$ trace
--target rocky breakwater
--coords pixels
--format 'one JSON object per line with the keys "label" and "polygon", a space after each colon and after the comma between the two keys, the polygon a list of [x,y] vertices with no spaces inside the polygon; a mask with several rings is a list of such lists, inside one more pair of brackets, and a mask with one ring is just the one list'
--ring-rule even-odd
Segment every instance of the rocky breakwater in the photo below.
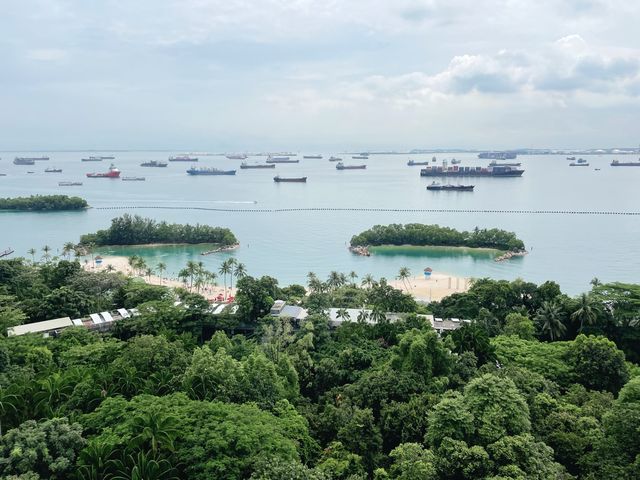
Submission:
{"label": "rocky breakwater", "polygon": [[501,255],[496,257],[494,260],[496,262],[500,262],[505,261],[511,259],[515,257],[522,257],[528,254],[529,253],[525,250],[521,250],[517,251],[508,251]]}
{"label": "rocky breakwater", "polygon": [[223,246],[219,247],[215,249],[206,251],[205,252],[201,252],[200,255],[208,255],[221,252],[230,251],[237,249],[241,245],[237,244],[233,244],[235,245]]}
{"label": "rocky breakwater", "polygon": [[371,254],[367,246],[350,246],[349,249],[350,252],[356,255],[365,256],[369,257]]}

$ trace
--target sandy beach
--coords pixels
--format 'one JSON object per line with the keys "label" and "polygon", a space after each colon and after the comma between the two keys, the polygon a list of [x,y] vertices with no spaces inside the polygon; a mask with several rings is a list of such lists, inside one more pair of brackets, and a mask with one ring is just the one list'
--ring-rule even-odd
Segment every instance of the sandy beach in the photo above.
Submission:
{"label": "sandy beach", "polygon": [[[89,261],[83,264],[84,268],[90,271],[106,271],[110,264],[115,270],[126,275],[142,279],[147,283],[155,285],[161,285],[171,287],[179,287],[186,288],[187,286],[182,280],[174,277],[166,276],[162,278],[155,273],[149,277],[145,276],[140,276],[133,272],[128,263],[128,257],[122,256],[107,256],[101,255],[102,260],[101,264],[93,266],[90,259],[85,259]],[[224,295],[225,290],[223,285],[218,285],[213,287],[201,288],[199,293],[209,300],[213,300],[220,295]],[[227,296],[235,296],[235,286],[232,290],[227,284]],[[218,283],[222,282],[222,279],[217,279]],[[193,291],[197,291],[194,286]],[[229,284],[229,277],[227,281]]]}
{"label": "sandy beach", "polygon": [[470,286],[470,278],[458,277],[443,273],[439,273],[433,272],[428,279],[423,276],[412,277],[403,282],[400,280],[394,280],[389,282],[392,286],[412,295],[418,300],[429,302],[432,301],[438,301],[454,293],[466,292]]}

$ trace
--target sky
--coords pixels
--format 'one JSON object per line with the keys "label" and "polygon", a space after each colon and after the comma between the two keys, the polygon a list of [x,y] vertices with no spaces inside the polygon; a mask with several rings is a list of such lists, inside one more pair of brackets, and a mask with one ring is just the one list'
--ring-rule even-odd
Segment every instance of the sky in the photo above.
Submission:
{"label": "sky", "polygon": [[0,150],[81,149],[161,149],[222,151],[394,149],[429,148],[590,148],[640,145],[640,89],[640,2],[623,0],[38,0],[0,0]]}

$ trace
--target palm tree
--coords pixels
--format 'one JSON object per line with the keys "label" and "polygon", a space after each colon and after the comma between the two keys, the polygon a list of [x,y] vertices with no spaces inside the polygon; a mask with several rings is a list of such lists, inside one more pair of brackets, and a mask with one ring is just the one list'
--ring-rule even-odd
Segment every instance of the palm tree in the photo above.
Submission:
{"label": "palm tree", "polygon": [[136,255],[132,255],[134,256],[128,257],[128,264],[131,270],[130,271],[131,274],[133,274],[134,269],[137,263],[139,257]]}
{"label": "palm tree", "polygon": [[584,324],[591,325],[595,323],[598,316],[595,303],[593,301],[590,295],[582,293],[578,299],[577,309],[570,315],[572,321],[579,321],[580,324],[578,332],[582,332]]}
{"label": "palm tree", "polygon": [[367,312],[363,307],[358,314],[357,319],[357,321],[361,323],[365,323],[369,317],[369,316]]}
{"label": "palm tree", "polygon": [[199,268],[197,263],[191,260],[190,259],[187,263],[186,268],[189,278],[189,288],[191,291],[193,284],[194,278],[198,272],[198,268]]}
{"label": "palm tree", "polygon": [[343,321],[348,321],[350,320],[350,316],[348,310],[344,308],[341,308],[337,310],[336,315],[337,318],[342,320]]}
{"label": "palm tree", "polygon": [[163,273],[166,271],[167,267],[165,263],[163,262],[159,262],[156,266],[157,271],[159,272],[160,280],[160,285],[162,285],[163,279]]}
{"label": "palm tree", "polygon": [[154,456],[162,446],[170,451],[174,450],[173,443],[179,432],[177,426],[177,421],[176,417],[159,414],[145,413],[133,418],[133,429],[139,433],[133,438],[133,443],[140,445],[145,445],[148,441]]}
{"label": "palm tree", "polygon": [[363,278],[361,284],[363,287],[370,288],[374,285],[375,281],[374,277],[370,274],[366,274]]}
{"label": "palm tree", "polygon": [[47,264],[51,257],[50,253],[51,249],[51,247],[47,245],[46,245],[42,247],[43,254],[42,257],[45,261]]}
{"label": "palm tree", "polygon": [[146,262],[143,258],[139,257],[138,257],[137,261],[136,259],[135,267],[138,273],[138,275],[142,275],[145,271],[147,269],[147,265]]}
{"label": "palm tree", "polygon": [[153,275],[153,269],[149,267],[147,267],[145,271],[145,275],[146,275],[150,283],[151,280],[151,276]]}
{"label": "palm tree", "polygon": [[228,260],[224,260],[219,269],[219,273],[223,275],[224,289],[224,297],[226,300],[227,293],[226,289],[227,289],[226,277],[231,271],[232,266],[231,265]]}
{"label": "palm tree", "polygon": [[239,279],[240,279],[246,276],[247,276],[246,266],[242,263],[237,263],[234,269],[234,274],[238,280]]}
{"label": "palm tree", "polygon": [[344,284],[346,280],[346,277],[342,274],[341,274],[336,271],[331,271],[328,278],[327,283],[328,286],[333,290],[337,289],[338,288]]}
{"label": "palm tree", "polygon": [[398,275],[396,278],[399,280],[401,280],[405,288],[405,290],[408,290],[406,281],[412,276],[408,267],[401,267]]}
{"label": "palm tree", "polygon": [[228,259],[230,271],[230,290],[233,290],[233,280],[235,269],[236,264],[237,266],[237,261],[233,258]]}
{"label": "palm tree", "polygon": [[355,278],[356,280],[358,278],[358,274],[355,271],[351,271],[349,274],[349,278],[351,279],[352,285],[353,287],[357,287],[356,286]]}
{"label": "palm tree", "polygon": [[380,323],[385,322],[387,318],[386,314],[383,310],[376,306],[377,307],[374,307],[370,315],[370,319],[374,322],[376,323]]}
{"label": "palm tree", "polygon": [[590,283],[593,287],[597,287],[597,286],[601,285],[601,281],[596,277],[594,277],[590,282]]}
{"label": "palm tree", "polygon": [[37,252],[38,251],[34,248],[31,248],[26,252],[31,255],[32,259],[32,263],[34,264],[36,263],[35,259],[35,255]]}
{"label": "palm tree", "polygon": [[62,255],[70,260],[71,254],[75,249],[75,244],[72,243],[74,242],[66,242],[63,247],[62,254]]}
{"label": "palm tree", "polygon": [[563,336],[566,330],[562,317],[562,312],[558,303],[551,301],[545,301],[537,312],[535,319],[540,327],[541,332],[549,337],[551,341],[556,340]]}
{"label": "palm tree", "polygon": [[106,267],[106,271],[109,272],[111,272],[115,271],[115,267],[113,265],[109,264]]}
{"label": "palm tree", "polygon": [[182,280],[185,285],[186,286],[188,282],[188,279],[190,275],[189,270],[186,268],[184,268],[180,270],[178,274],[178,278]]}

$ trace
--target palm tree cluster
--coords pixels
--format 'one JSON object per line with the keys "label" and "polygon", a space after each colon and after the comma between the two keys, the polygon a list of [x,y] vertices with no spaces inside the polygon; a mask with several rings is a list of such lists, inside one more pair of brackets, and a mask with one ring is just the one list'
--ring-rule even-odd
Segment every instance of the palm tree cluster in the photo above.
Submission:
{"label": "palm tree cluster", "polygon": [[230,289],[233,290],[233,281],[234,275],[238,279],[245,277],[247,274],[245,265],[233,258],[229,258],[220,265],[219,272],[223,276],[224,290],[224,298],[227,299],[227,274],[230,278]]}

